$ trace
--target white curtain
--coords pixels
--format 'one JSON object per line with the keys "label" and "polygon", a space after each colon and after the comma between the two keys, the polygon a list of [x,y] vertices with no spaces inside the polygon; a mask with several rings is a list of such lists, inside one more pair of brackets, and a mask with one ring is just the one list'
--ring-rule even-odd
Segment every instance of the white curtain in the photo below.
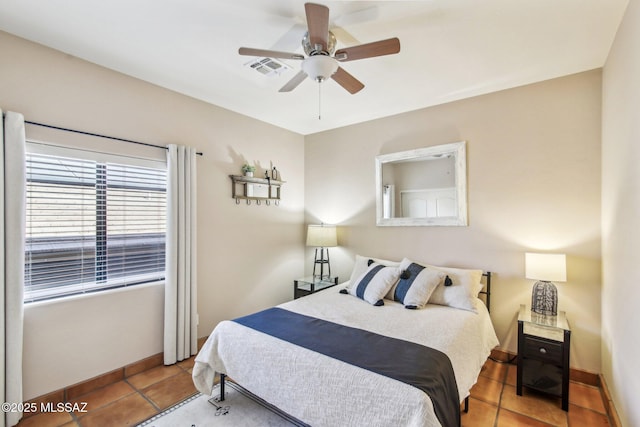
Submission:
{"label": "white curtain", "polygon": [[[25,256],[24,247],[25,219],[25,138],[24,117],[19,113],[7,112],[1,116],[0,135],[2,149],[0,153],[0,174],[3,178],[3,185],[0,185],[0,233],[2,240],[0,247],[0,303],[2,314],[0,318],[0,340],[3,348],[0,352],[0,374],[3,387],[1,391],[0,401],[10,403],[19,403],[23,402],[22,377],[23,316],[23,296]],[[20,412],[3,412],[0,427],[8,427],[16,425],[23,414]]]}
{"label": "white curtain", "polygon": [[169,145],[167,155],[168,180],[167,191],[167,222],[166,255],[165,311],[164,332],[164,364],[168,365],[187,358],[197,353],[197,304],[196,239],[196,154],[194,149],[185,146]]}

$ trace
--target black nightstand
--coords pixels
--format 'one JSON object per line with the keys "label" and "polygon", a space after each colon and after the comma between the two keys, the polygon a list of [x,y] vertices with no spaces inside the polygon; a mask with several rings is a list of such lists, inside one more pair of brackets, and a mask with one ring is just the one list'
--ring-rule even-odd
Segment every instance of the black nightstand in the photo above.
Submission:
{"label": "black nightstand", "polygon": [[534,313],[521,304],[518,319],[518,351],[517,374],[517,395],[522,395],[522,386],[562,398],[562,410],[568,411],[569,393],[569,373],[570,341],[571,333],[565,312],[561,312],[556,316],[545,316]]}
{"label": "black nightstand", "polygon": [[338,277],[326,277],[321,279],[317,277],[310,276],[303,278],[294,280],[294,299],[296,299],[336,285],[338,284]]}

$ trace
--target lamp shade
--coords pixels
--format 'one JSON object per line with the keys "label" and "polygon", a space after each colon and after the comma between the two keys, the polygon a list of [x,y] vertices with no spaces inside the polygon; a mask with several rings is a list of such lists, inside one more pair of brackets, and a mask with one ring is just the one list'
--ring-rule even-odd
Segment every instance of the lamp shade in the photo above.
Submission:
{"label": "lamp shade", "polygon": [[525,275],[527,279],[530,279],[553,282],[566,282],[566,254],[553,254],[525,253]]}
{"label": "lamp shade", "polygon": [[321,247],[333,247],[337,246],[337,240],[336,227],[333,225],[308,225],[306,245],[308,246]]}

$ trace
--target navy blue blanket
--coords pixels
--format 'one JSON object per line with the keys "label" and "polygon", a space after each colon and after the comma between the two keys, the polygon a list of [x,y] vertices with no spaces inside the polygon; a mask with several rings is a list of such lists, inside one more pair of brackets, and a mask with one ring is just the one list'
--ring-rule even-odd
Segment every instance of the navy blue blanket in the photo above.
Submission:
{"label": "navy blue blanket", "polygon": [[460,406],[456,381],[451,363],[447,355],[439,351],[419,344],[397,339],[299,314],[275,307],[247,316],[235,319],[235,322],[283,340],[342,361],[413,386],[425,392],[431,398],[436,416],[443,426],[460,426]]}

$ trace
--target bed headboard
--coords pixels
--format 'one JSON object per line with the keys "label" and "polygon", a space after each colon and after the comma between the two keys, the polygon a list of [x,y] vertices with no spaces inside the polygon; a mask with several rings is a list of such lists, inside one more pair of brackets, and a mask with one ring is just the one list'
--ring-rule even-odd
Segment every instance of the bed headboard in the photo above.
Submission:
{"label": "bed headboard", "polygon": [[492,273],[488,271],[482,274],[485,279],[485,285],[480,293],[485,295],[485,304],[489,312],[490,312],[490,305],[491,285],[491,281]]}

